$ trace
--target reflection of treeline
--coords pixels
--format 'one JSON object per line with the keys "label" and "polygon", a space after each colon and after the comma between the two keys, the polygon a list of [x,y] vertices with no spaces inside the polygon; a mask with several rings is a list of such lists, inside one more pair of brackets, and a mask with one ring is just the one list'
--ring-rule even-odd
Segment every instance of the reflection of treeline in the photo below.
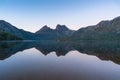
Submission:
{"label": "reflection of treeline", "polygon": [[17,53],[13,51],[15,51],[14,47],[15,49],[18,44],[19,46],[19,42],[0,42],[0,59],[2,60],[9,57],[10,56],[15,53]]}
{"label": "reflection of treeline", "polygon": [[111,42],[113,41],[94,41],[89,40],[88,42],[88,40],[86,41],[70,42],[62,42],[46,41],[39,41],[29,42],[31,41],[27,42],[8,42],[0,43],[0,58],[3,59],[4,59],[18,52],[18,51],[22,51],[26,49],[35,48],[41,52],[45,55],[49,54],[51,52],[56,52],[56,55],[59,56],[65,56],[68,52],[72,50],[76,50],[82,53],[90,55],[96,56],[102,60],[110,60],[118,64],[120,64],[120,45],[119,41]]}
{"label": "reflection of treeline", "polygon": [[110,60],[118,64],[120,64],[120,45],[119,41],[113,41],[115,42],[111,41],[81,41],[81,43],[80,41],[78,45],[78,41],[76,44],[73,44],[73,47],[80,52],[83,53],[90,55],[92,55],[96,56],[102,60]]}
{"label": "reflection of treeline", "polygon": [[89,53],[86,51],[90,51],[92,54],[96,53],[100,53],[107,54],[105,53],[113,54],[111,53],[118,54],[119,54],[120,50],[120,45],[119,41],[114,42],[108,41],[97,41],[91,40],[93,41],[90,40],[88,41],[82,41],[73,43],[72,47],[73,45],[73,47],[81,52],[82,51],[83,52],[85,52]]}

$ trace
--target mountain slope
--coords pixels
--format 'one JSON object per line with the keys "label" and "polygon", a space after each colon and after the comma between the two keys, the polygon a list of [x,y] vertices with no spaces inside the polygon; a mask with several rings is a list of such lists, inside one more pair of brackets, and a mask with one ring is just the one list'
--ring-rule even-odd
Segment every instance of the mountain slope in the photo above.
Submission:
{"label": "mountain slope", "polygon": [[13,35],[14,35],[21,38],[26,40],[37,39],[37,36],[34,34],[30,32],[25,31],[21,29],[19,29],[7,22],[3,20],[0,20],[0,33],[7,33]]}
{"label": "mountain slope", "polygon": [[120,17],[116,17],[118,18],[114,18],[113,20],[107,21],[102,21],[96,25],[92,26],[89,26],[85,28],[82,28],[77,31],[72,35],[70,39],[75,40],[120,40]]}
{"label": "mountain slope", "polygon": [[[60,25],[58,24],[55,29],[51,29],[50,27],[46,26],[45,26],[35,33],[33,33],[19,29],[7,22],[3,20],[0,20],[0,40],[7,40],[5,39],[10,40],[8,39],[13,40],[17,40],[21,39],[28,40],[74,40],[72,41],[79,40],[120,40],[120,17],[117,17],[112,20],[101,21],[101,22],[96,25],[90,26],[83,28],[80,29],[76,31],[71,30],[64,25]],[[3,36],[4,35],[6,36]]]}
{"label": "mountain slope", "polygon": [[[16,39],[32,40],[52,40],[61,38],[66,36],[70,36],[74,31],[73,31],[69,29],[64,25],[58,25],[57,24],[56,29],[52,29],[47,26],[45,26],[35,33],[30,33],[32,32],[25,31],[21,29],[16,28],[16,27],[9,23],[3,20],[0,20],[0,32],[1,34],[6,33],[12,36],[11,37],[14,37],[11,35],[15,35],[13,36],[17,38]],[[7,37],[3,39],[9,39]],[[10,38],[10,36],[8,37]]]}

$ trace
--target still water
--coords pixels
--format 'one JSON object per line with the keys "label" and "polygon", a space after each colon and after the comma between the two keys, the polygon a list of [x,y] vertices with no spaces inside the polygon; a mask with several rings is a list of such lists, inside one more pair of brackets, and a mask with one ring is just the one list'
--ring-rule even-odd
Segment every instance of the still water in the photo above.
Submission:
{"label": "still water", "polygon": [[0,45],[0,80],[120,80],[120,46],[117,41],[116,43],[110,42],[104,43],[102,42],[100,43],[92,41],[88,42],[82,42],[84,41],[74,44],[76,43],[67,43],[47,42],[42,41],[40,42],[1,42]]}

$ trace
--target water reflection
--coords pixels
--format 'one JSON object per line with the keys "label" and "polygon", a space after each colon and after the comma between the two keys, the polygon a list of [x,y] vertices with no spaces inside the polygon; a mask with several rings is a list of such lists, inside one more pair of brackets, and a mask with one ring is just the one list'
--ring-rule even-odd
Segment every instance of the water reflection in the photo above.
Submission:
{"label": "water reflection", "polygon": [[[0,45],[0,80],[119,80],[120,78],[120,65],[118,65],[120,61],[119,60],[120,56],[119,53],[120,49],[119,51],[120,44],[117,43],[119,42],[112,42],[90,41],[68,42],[64,42],[42,41],[26,41],[22,42],[16,41],[18,42],[1,42]],[[112,61],[107,61],[107,60],[111,60]]]}
{"label": "water reflection", "polygon": [[113,41],[87,41],[71,42],[63,42],[65,43],[61,42],[47,41],[28,41],[20,42],[16,41],[18,42],[0,42],[0,59],[3,60],[20,51],[27,50],[25,49],[35,48],[41,52],[45,55],[47,55],[51,53],[52,52],[56,52],[56,55],[59,56],[64,56],[69,52],[73,50],[76,50],[80,52],[80,53],[96,56],[100,59],[103,60],[110,60],[117,64],[120,64],[120,43],[117,41],[111,42]]}

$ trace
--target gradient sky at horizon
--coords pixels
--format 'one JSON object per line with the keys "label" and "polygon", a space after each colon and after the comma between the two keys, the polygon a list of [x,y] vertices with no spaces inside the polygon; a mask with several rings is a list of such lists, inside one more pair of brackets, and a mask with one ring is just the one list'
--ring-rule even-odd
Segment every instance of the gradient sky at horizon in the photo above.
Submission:
{"label": "gradient sky at horizon", "polygon": [[118,16],[120,16],[120,0],[0,0],[0,18],[1,20],[5,20],[9,22],[15,26],[21,29],[22,29],[33,32],[37,31],[45,25],[47,25],[52,28],[55,28],[57,24],[66,25],[71,29],[77,30],[77,29],[91,25],[95,25],[96,24],[102,20],[110,20]]}

